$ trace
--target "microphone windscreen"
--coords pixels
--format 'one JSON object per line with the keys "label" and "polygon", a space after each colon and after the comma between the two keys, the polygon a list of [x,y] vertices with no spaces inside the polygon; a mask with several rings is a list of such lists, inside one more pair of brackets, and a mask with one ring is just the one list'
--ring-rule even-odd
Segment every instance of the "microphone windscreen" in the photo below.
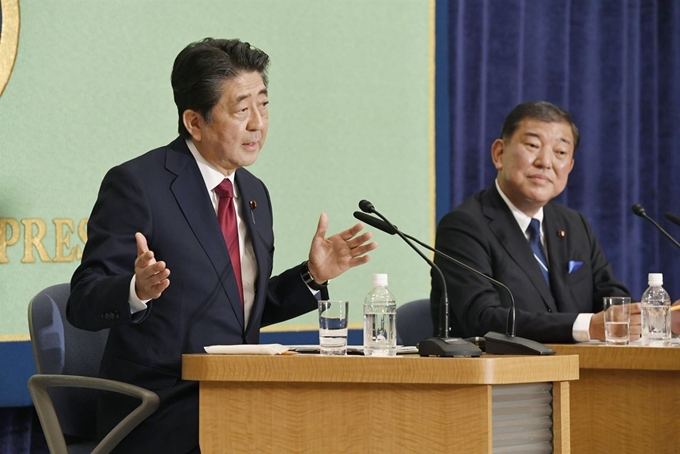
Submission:
{"label": "microphone windscreen", "polygon": [[636,204],[632,206],[632,210],[635,215],[644,217],[646,214],[646,212],[644,208],[639,204]]}
{"label": "microphone windscreen", "polygon": [[665,213],[665,217],[670,221],[677,225],[680,225],[680,217],[677,216],[670,213]]}
{"label": "microphone windscreen", "polygon": [[359,202],[359,206],[362,211],[366,213],[372,213],[376,210],[375,209],[372,203],[366,200],[362,200]]}
{"label": "microphone windscreen", "polygon": [[388,234],[393,235],[396,233],[396,225],[394,228],[385,222],[381,220],[362,212],[355,211],[353,214],[355,218],[372,226]]}

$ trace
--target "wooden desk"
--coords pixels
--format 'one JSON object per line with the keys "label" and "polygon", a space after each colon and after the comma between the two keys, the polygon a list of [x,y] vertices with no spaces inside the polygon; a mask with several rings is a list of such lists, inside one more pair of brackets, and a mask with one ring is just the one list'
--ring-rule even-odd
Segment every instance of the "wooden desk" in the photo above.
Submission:
{"label": "wooden desk", "polygon": [[497,389],[508,390],[511,384],[552,383],[552,437],[555,453],[570,453],[569,380],[578,380],[578,360],[577,356],[515,357],[485,356],[481,358],[422,358],[414,355],[394,358],[367,358],[362,356],[326,357],[315,355],[262,356],[183,355],[183,379],[200,381],[199,439],[202,453],[373,453],[419,453],[436,452],[459,453],[492,453],[492,407]]}
{"label": "wooden desk", "polygon": [[560,354],[579,355],[580,379],[571,385],[571,445],[574,453],[680,453],[680,347],[660,348],[625,346],[577,345],[550,345]]}

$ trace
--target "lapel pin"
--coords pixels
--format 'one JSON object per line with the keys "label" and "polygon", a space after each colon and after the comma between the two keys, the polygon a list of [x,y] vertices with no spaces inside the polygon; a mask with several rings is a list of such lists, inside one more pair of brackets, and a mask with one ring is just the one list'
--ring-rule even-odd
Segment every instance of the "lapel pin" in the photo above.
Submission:
{"label": "lapel pin", "polygon": [[251,211],[251,216],[253,224],[253,225],[256,224],[255,219],[254,212],[253,210],[257,208],[257,204],[256,200],[251,200],[250,199],[249,204]]}
{"label": "lapel pin", "polygon": [[565,231],[560,229],[560,230],[557,231],[557,233],[560,238],[564,238],[566,236],[566,232]]}

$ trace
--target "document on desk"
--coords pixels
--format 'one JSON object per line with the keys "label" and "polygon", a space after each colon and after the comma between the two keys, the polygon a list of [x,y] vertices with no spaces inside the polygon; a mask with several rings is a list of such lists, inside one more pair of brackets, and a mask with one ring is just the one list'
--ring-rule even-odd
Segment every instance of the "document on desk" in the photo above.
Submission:
{"label": "document on desk", "polygon": [[216,345],[203,347],[207,354],[223,354],[246,355],[266,355],[289,354],[289,347],[279,344],[243,344],[239,345]]}
{"label": "document on desk", "polygon": [[[292,351],[299,353],[309,353],[314,354],[320,352],[320,345],[291,345],[287,347]],[[408,354],[418,354],[418,349],[414,346],[397,346],[397,355]],[[363,346],[359,345],[347,345],[347,354],[352,354],[363,355]]]}

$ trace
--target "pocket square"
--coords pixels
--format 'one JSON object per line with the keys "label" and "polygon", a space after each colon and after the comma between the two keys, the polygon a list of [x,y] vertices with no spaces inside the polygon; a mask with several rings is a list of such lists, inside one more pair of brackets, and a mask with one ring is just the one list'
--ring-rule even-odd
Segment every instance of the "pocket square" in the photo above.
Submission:
{"label": "pocket square", "polygon": [[570,274],[580,269],[583,264],[583,262],[581,261],[569,261],[568,264],[568,273]]}

